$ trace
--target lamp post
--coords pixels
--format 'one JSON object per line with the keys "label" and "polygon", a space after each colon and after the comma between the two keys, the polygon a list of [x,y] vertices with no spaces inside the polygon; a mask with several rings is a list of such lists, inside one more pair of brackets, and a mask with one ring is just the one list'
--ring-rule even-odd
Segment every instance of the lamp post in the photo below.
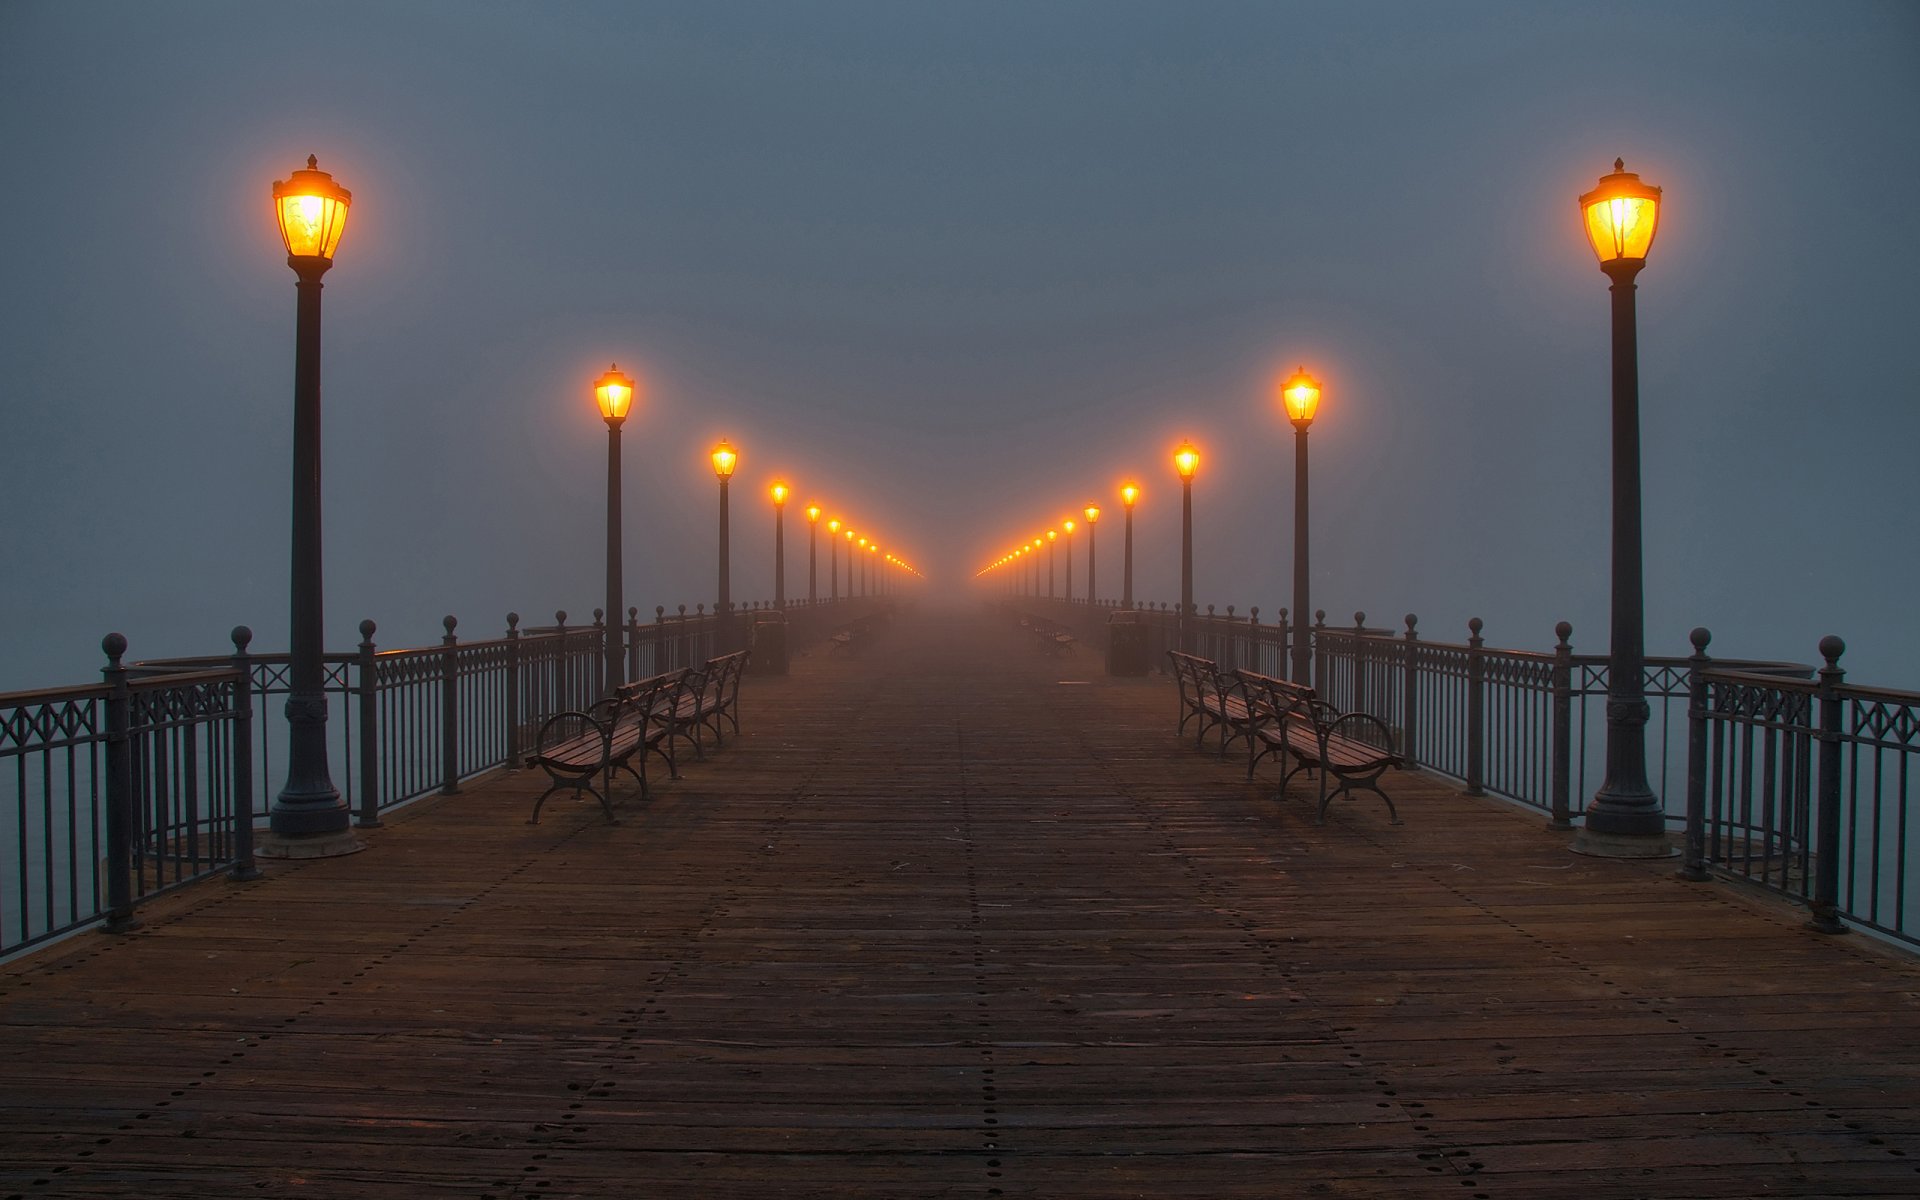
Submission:
{"label": "lamp post", "polygon": [[850,601],[855,596],[854,581],[854,571],[855,531],[848,527],[844,532],[845,540],[848,548],[847,579],[847,597]]}
{"label": "lamp post", "polygon": [[1140,489],[1136,484],[1126,483],[1120,490],[1124,511],[1123,568],[1123,587],[1122,608],[1132,609],[1134,605],[1133,594],[1133,516],[1135,504],[1140,494]]}
{"label": "lamp post", "polygon": [[1096,504],[1090,503],[1083,509],[1087,527],[1088,557],[1087,580],[1087,594],[1089,605],[1098,603],[1097,591],[1095,526],[1101,512]]}
{"label": "lamp post", "polygon": [[812,606],[817,604],[817,527],[823,509],[816,503],[810,503],[805,511],[808,522],[809,555],[808,560],[808,605]]}
{"label": "lamp post", "polygon": [[771,485],[769,492],[775,511],[775,589],[774,602],[776,610],[785,608],[784,565],[784,506],[791,491],[784,482],[777,481]]}
{"label": "lamp post", "polygon": [[270,807],[270,829],[277,839],[307,839],[347,833],[350,811],[330,778],[326,740],[327,700],[324,692],[321,506],[321,278],[330,267],[346,224],[351,198],[309,155],[306,168],[271,186],[277,221],[297,282],[292,478],[291,589],[287,715],[289,729],[287,782]]}
{"label": "lamp post", "polygon": [[1575,848],[1588,853],[1622,857],[1662,857],[1670,853],[1662,807],[1647,781],[1644,732],[1650,712],[1644,696],[1643,599],[1635,278],[1644,265],[1656,231],[1661,190],[1645,184],[1617,158],[1614,173],[1601,177],[1596,188],[1578,198],[1585,230],[1603,271],[1611,280],[1612,420],[1612,580],[1606,763],[1604,781],[1587,808],[1584,827],[1576,837]]}
{"label": "lamp post", "polygon": [[605,675],[609,695],[624,681],[624,657],[619,630],[624,626],[618,615],[624,612],[622,597],[621,466],[621,431],[635,393],[635,380],[617,370],[616,363],[593,384],[595,399],[608,428],[606,586],[608,616],[604,643]]}
{"label": "lamp post", "polygon": [[1072,582],[1072,538],[1076,524],[1070,519],[1066,519],[1062,526],[1065,538],[1064,551],[1065,558],[1064,571],[1064,597],[1067,603],[1071,604],[1073,599]]}
{"label": "lamp post", "polygon": [[[860,536],[857,540],[858,549],[862,552],[859,556],[859,577],[860,594],[863,599],[868,595],[868,567],[865,552],[869,544],[868,539]],[[852,585],[850,577],[850,590]]]}
{"label": "lamp post", "polygon": [[830,587],[830,601],[837,602],[839,589],[837,556],[838,540],[841,524],[838,518],[828,520],[829,536],[828,541],[830,553],[829,583]]}
{"label": "lamp post", "polygon": [[881,594],[883,587],[883,580],[881,575],[877,543],[870,543],[868,547],[868,561],[872,582],[872,588],[875,595]]}
{"label": "lamp post", "polygon": [[1181,583],[1180,641],[1183,651],[1191,651],[1190,632],[1194,607],[1193,594],[1192,521],[1191,485],[1199,460],[1198,452],[1184,439],[1174,455],[1175,468],[1182,482],[1183,495]]}
{"label": "lamp post", "polygon": [[1039,553],[1044,543],[1043,539],[1037,537],[1031,542],[1032,552],[1032,562],[1033,596],[1036,600],[1043,594],[1040,579],[1040,562]]}
{"label": "lamp post", "polygon": [[1047,598],[1051,599],[1055,598],[1055,546],[1058,536],[1058,530],[1049,528],[1046,532],[1047,566]]}
{"label": "lamp post", "polygon": [[710,459],[719,484],[718,596],[716,605],[719,616],[720,648],[725,652],[733,649],[733,627],[730,594],[730,552],[729,483],[739,460],[737,453],[724,438],[711,452]]}
{"label": "lamp post", "polygon": [[1310,686],[1311,652],[1305,615],[1309,612],[1308,429],[1315,416],[1321,395],[1321,387],[1302,367],[1281,386],[1281,396],[1287,416],[1295,431],[1295,501],[1293,615],[1291,658],[1292,682]]}

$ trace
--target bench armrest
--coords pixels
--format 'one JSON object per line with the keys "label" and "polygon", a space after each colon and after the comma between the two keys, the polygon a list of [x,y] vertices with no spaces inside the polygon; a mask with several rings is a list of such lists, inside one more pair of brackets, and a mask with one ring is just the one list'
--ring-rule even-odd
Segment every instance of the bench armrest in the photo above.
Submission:
{"label": "bench armrest", "polygon": [[1394,759],[1398,757],[1390,728],[1378,717],[1366,712],[1351,712],[1324,723],[1316,721],[1323,751],[1327,743],[1337,738],[1377,749],[1383,759]]}

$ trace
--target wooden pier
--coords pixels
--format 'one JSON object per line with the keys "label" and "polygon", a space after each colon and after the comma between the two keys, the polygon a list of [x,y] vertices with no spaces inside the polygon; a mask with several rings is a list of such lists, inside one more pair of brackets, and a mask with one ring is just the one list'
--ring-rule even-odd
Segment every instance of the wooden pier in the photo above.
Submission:
{"label": "wooden pier", "polygon": [[269,865],[261,882],[209,882],[147,907],[133,935],[87,934],[0,969],[0,1197],[956,1197],[1549,1197],[1920,1195],[1920,962],[1858,936],[1820,937],[1787,905],[1674,877],[1673,864],[1580,859],[1537,817],[1409,773],[1389,778],[1406,825],[1363,797],[1315,827],[1306,786],[1276,803],[1272,781],[1176,740],[1170,682],[1108,679],[1088,647],[1055,657],[984,615],[907,617],[857,657],[802,656],[788,678],[749,678],[742,697],[746,735],[606,824],[597,806],[559,798],[528,826],[538,772],[500,774],[399,812],[351,858]]}

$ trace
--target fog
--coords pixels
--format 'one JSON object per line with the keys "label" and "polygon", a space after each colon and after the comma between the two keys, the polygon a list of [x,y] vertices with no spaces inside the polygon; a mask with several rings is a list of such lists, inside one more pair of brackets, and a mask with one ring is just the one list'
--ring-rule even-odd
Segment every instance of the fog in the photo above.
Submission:
{"label": "fog", "polygon": [[626,600],[644,609],[714,600],[716,487],[705,452],[722,435],[742,452],[734,487],[734,598],[771,597],[771,478],[790,480],[789,594],[806,593],[803,505],[811,499],[923,567],[929,596],[962,595],[978,567],[1091,500],[1101,503],[1101,592],[1118,591],[1120,481],[1138,479],[1136,596],[1177,600],[1179,488],[1168,455],[1183,436],[1204,453],[1195,489],[1197,601],[1274,612],[1291,599],[1292,433],[1274,404],[1274,381],[1303,364],[1326,388],[1311,436],[1313,605],[1455,641],[1478,615],[1491,645],[1545,647],[1564,618],[1581,650],[1606,648],[1609,466],[1608,287],[1581,235],[1574,202],[1618,157],[1665,193],[1659,237],[1639,285],[1648,652],[1685,653],[1688,628],[1710,626],[1718,653],[1808,660],[1821,634],[1840,633],[1853,679],[1920,688],[1920,637],[1911,618],[1920,301],[1909,276],[1920,259],[1920,10],[1908,4],[611,4],[80,5],[15,1],[0,8],[0,212],[10,247],[0,289],[1,691],[95,678],[102,633],[124,631],[136,657],[219,652],[237,622],[265,649],[286,643],[294,293],[267,194],[311,153],[354,195],[350,224],[325,290],[325,605],[329,645],[347,647],[370,616],[384,645],[424,644],[452,612],[468,637],[497,635],[507,613],[586,616],[603,597],[604,435],[589,385],[613,361],[643,382],[625,437]]}

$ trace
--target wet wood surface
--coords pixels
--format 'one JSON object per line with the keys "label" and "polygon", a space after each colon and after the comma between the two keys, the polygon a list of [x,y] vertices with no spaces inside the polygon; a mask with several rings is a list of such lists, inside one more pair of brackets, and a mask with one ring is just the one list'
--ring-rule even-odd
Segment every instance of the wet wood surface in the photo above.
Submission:
{"label": "wet wood surface", "polygon": [[1392,826],[1376,798],[1341,803],[1316,827],[1308,783],[1276,799],[1273,781],[1176,740],[1171,682],[1107,679],[1090,647],[1055,656],[997,620],[952,614],[904,619],[856,656],[805,655],[786,678],[749,677],[741,692],[745,735],[643,801],[622,791],[619,826],[563,795],[527,824],[540,773],[503,773],[397,813],[351,858],[270,865],[259,883],[206,883],[148,907],[133,935],[89,934],[0,969],[0,1196],[637,1197],[1914,1196],[1920,1185],[1920,964],[1861,938],[1812,935],[1795,909],[1673,877],[1673,866],[1580,859],[1538,817],[1405,772],[1386,780],[1407,823]]}

